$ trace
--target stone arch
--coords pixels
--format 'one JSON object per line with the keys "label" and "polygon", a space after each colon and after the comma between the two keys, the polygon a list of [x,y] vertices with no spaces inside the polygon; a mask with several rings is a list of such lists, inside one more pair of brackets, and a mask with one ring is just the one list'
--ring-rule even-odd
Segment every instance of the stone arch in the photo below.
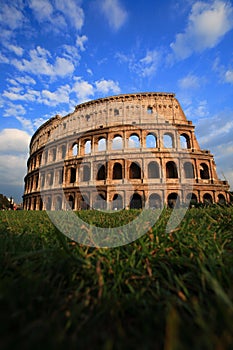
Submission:
{"label": "stone arch", "polygon": [[106,180],[106,166],[103,164],[98,164],[97,171],[96,180]]}
{"label": "stone arch", "polygon": [[134,134],[131,134],[128,140],[128,147],[131,148],[140,148],[140,139],[137,133],[132,133]]}
{"label": "stone arch", "polygon": [[141,179],[141,169],[137,162],[132,162],[129,169],[129,178],[132,179]]}
{"label": "stone arch", "polygon": [[88,197],[86,195],[82,195],[80,199],[80,209],[83,210],[88,210],[90,207]]}
{"label": "stone arch", "polygon": [[70,169],[70,183],[75,183],[76,181],[76,168],[72,167]]}
{"label": "stone arch", "polygon": [[157,139],[155,135],[151,133],[149,133],[148,135],[147,133],[146,140],[146,148],[156,148],[157,146]]}
{"label": "stone arch", "polygon": [[174,207],[179,205],[180,204],[179,195],[177,193],[173,192],[174,193],[170,193],[167,198],[167,203],[169,208],[174,208]]}
{"label": "stone arch", "polygon": [[163,136],[163,142],[164,148],[174,148],[174,137],[172,133],[165,133]]}
{"label": "stone arch", "polygon": [[115,180],[120,179],[124,178],[123,177],[122,165],[118,162],[117,162],[115,163],[114,164],[113,169],[113,173],[112,178]]}
{"label": "stone arch", "polygon": [[112,150],[118,150],[123,148],[123,140],[121,136],[119,135],[115,135],[113,139],[112,140]]}
{"label": "stone arch", "polygon": [[190,139],[189,135],[185,134],[187,133],[182,133],[180,136],[180,147],[183,149],[190,149],[191,147]]}
{"label": "stone arch", "polygon": [[156,194],[157,193],[152,193],[149,197],[149,208],[152,209],[161,208],[162,204],[161,198],[160,195]]}
{"label": "stone arch", "polygon": [[178,178],[177,166],[176,165],[174,161],[168,161],[166,164],[166,177],[169,178]]}
{"label": "stone arch", "polygon": [[192,163],[190,162],[185,162],[184,165],[184,170],[185,178],[194,178],[194,168]]}
{"label": "stone arch", "polygon": [[205,163],[201,163],[200,166],[200,178],[203,179],[209,179],[210,177],[209,172],[209,168],[207,164]]}
{"label": "stone arch", "polygon": [[130,209],[142,209],[142,199],[141,195],[137,194],[139,193],[135,193],[131,196],[130,203]]}
{"label": "stone arch", "polygon": [[160,177],[159,170],[159,166],[157,162],[153,161],[149,163],[148,166],[148,178],[158,178]]}
{"label": "stone arch", "polygon": [[52,200],[50,196],[49,195],[46,199],[46,203],[45,204],[46,210],[51,210],[52,204]]}
{"label": "stone arch", "polygon": [[98,141],[98,151],[101,152],[106,151],[106,138],[102,137],[100,137]]}
{"label": "stone arch", "polygon": [[66,145],[62,145],[61,148],[61,159],[65,159],[66,157]]}
{"label": "stone arch", "polygon": [[119,210],[123,209],[123,199],[121,195],[119,194],[115,194],[113,197],[112,206],[112,210]]}
{"label": "stone arch", "polygon": [[79,152],[78,147],[78,145],[76,141],[74,144],[73,142],[72,149],[72,156],[76,157],[77,155],[78,157],[78,150]]}
{"label": "stone arch", "polygon": [[209,205],[213,203],[213,199],[211,194],[207,193],[205,193],[203,197],[203,200],[204,204]]}

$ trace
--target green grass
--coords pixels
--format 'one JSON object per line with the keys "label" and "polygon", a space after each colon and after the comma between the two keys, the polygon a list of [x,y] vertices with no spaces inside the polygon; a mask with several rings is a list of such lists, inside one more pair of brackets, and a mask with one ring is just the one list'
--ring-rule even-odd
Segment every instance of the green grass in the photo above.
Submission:
{"label": "green grass", "polygon": [[[190,209],[178,227],[169,233],[164,232],[171,213],[171,210],[164,210],[160,218],[149,232],[133,243],[118,248],[100,249],[80,245],[61,234],[53,225],[45,212],[5,211],[0,212],[0,350],[14,349],[149,349],[180,350],[184,349],[211,350],[229,350],[233,348],[233,207],[222,207],[214,206],[200,209]],[[112,226],[126,223],[139,214],[137,211],[124,211],[113,216],[99,212],[79,212],[81,218],[98,226]]]}

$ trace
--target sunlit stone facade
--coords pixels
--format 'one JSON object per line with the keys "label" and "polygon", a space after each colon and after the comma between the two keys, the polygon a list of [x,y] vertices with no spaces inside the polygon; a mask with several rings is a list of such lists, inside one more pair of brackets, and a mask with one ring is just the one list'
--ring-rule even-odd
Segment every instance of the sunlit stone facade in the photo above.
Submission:
{"label": "sunlit stone facade", "polygon": [[154,93],[141,93],[127,94],[103,98],[77,105],[73,113],[63,117],[58,115],[44,123],[35,133],[31,140],[27,174],[25,178],[24,209],[31,210],[101,209],[116,210],[124,208],[154,208],[166,206],[183,205],[188,202],[207,203],[229,202],[229,186],[227,181],[221,181],[217,175],[213,155],[207,150],[201,150],[194,132],[195,128],[191,121],[187,120],[181,107],[173,93]]}

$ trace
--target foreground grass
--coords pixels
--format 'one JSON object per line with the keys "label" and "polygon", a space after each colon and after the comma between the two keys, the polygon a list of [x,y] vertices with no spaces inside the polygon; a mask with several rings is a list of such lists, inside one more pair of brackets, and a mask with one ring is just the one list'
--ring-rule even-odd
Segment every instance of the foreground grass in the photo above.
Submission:
{"label": "foreground grass", "polygon": [[[0,212],[0,345],[1,349],[125,349],[154,349],[177,350],[187,349],[210,350],[227,350],[233,347],[233,207],[210,207],[202,209],[190,209],[178,228],[169,233],[165,232],[166,224],[171,214],[171,210],[165,210],[153,228],[148,233],[129,245],[110,249],[99,249],[82,246],[66,238],[53,226],[45,212]],[[84,212],[79,214],[85,220],[100,226],[112,225],[110,218],[104,217],[102,213]],[[128,211],[117,215],[114,220],[123,225],[137,215],[137,211]]]}

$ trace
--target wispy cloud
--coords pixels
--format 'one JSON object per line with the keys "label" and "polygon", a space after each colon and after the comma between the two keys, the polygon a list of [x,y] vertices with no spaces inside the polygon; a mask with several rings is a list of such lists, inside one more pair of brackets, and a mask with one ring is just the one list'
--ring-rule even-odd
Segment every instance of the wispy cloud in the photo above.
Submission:
{"label": "wispy cloud", "polygon": [[96,89],[98,93],[107,94],[112,93],[116,94],[120,93],[120,89],[119,84],[118,82],[114,82],[113,80],[106,80],[105,79],[95,82]]}
{"label": "wispy cloud", "polygon": [[178,81],[178,86],[182,89],[186,89],[184,90],[191,89],[196,89],[200,87],[205,81],[205,79],[203,77],[201,78],[197,76],[192,74],[188,74],[188,75],[182,78]]}
{"label": "wispy cloud", "polygon": [[123,26],[127,19],[128,15],[126,10],[124,9],[119,0],[102,0],[98,3],[100,3],[100,7],[109,24],[112,29],[116,31],[120,29]]}
{"label": "wispy cloud", "polygon": [[188,23],[183,33],[179,33],[177,34],[174,42],[170,45],[176,58],[179,59],[185,59],[195,52],[201,52],[206,49],[215,47],[220,41],[225,34],[233,28],[233,8],[230,2],[227,2],[219,0],[214,1],[209,3],[210,2],[197,1],[192,7],[192,9],[188,19]]}

